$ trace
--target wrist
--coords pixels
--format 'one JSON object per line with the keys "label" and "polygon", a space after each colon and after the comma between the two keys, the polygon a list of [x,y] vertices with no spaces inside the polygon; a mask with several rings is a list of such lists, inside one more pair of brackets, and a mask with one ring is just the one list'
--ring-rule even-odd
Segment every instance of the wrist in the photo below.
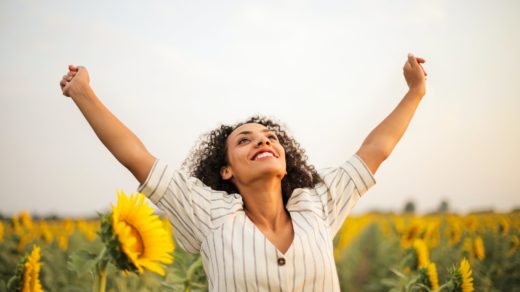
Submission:
{"label": "wrist", "polygon": [[423,85],[421,86],[413,86],[409,87],[408,93],[413,96],[415,97],[422,98],[425,94],[426,93],[425,86]]}
{"label": "wrist", "polygon": [[80,89],[73,92],[71,92],[70,97],[74,100],[72,101],[77,102],[80,100],[90,99],[94,96],[95,96],[94,92],[90,86],[88,84]]}

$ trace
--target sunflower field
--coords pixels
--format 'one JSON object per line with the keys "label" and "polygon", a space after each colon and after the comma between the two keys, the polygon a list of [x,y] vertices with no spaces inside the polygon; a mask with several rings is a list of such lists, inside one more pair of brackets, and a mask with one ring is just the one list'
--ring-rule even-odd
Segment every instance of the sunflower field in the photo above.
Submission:
{"label": "sunflower field", "polygon": [[[167,220],[155,215],[142,197],[119,194],[117,203],[109,214],[101,214],[99,219],[34,219],[27,211],[0,221],[0,292],[7,291],[207,291],[207,284],[200,257],[185,253],[175,247],[174,234]],[[349,217],[334,240],[335,254],[342,291],[520,291],[520,212],[504,213],[487,212],[464,215],[441,213],[421,216],[373,213]]]}

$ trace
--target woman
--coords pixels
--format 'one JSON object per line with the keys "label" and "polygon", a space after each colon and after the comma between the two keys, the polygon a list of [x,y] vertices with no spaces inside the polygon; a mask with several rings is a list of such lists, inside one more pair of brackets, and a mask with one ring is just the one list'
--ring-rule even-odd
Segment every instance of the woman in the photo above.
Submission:
{"label": "woman", "polygon": [[256,117],[235,126],[222,126],[208,134],[185,164],[189,169],[189,175],[173,169],[150,154],[138,138],[117,119],[98,99],[89,85],[87,69],[70,65],[68,73],[60,82],[63,94],[72,98],[103,143],[124,166],[129,169],[140,183],[139,191],[145,193],[169,218],[175,228],[177,241],[184,250],[193,253],[201,253],[210,291],[340,291],[339,283],[333,256],[332,240],[359,197],[375,184],[374,175],[381,163],[388,157],[406,129],[425,91],[425,73],[421,65],[425,61],[410,54],[403,69],[409,90],[394,111],[370,133],[356,153],[339,167],[318,172],[306,163],[306,158],[299,146],[278,124],[268,119]]}

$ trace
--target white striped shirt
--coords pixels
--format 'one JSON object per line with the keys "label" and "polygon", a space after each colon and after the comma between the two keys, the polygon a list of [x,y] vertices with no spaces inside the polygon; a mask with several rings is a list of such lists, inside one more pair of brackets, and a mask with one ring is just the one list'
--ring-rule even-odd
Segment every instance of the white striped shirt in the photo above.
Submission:
{"label": "white striped shirt", "polygon": [[197,179],[169,167],[160,160],[156,160],[145,182],[139,187],[138,191],[146,194],[168,217],[174,227],[176,240],[181,248],[190,253],[201,253],[210,291],[340,291],[339,282],[333,255],[333,239],[347,216],[362,194],[375,184],[375,179],[365,164],[356,154],[339,167],[320,170],[319,174],[324,181],[312,189],[295,189],[286,205],[292,220],[294,232],[294,240],[284,255],[264,235],[245,214],[241,195],[212,190]]}

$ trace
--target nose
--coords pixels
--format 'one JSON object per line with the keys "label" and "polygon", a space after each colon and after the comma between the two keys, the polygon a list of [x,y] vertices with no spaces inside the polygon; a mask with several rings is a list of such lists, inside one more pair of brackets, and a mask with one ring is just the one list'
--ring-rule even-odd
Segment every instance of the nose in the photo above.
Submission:
{"label": "nose", "polygon": [[257,146],[260,146],[264,144],[266,145],[270,145],[270,141],[267,137],[263,136],[260,136],[257,141]]}

